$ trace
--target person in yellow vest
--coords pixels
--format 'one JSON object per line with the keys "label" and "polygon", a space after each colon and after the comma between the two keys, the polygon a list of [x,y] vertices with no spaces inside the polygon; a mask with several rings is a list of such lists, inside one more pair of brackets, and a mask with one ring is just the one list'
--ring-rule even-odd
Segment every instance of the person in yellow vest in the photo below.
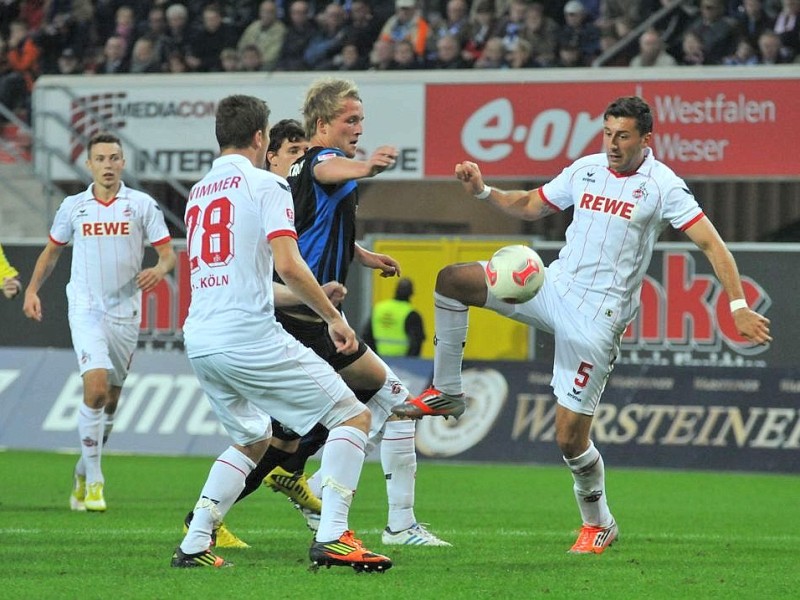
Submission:
{"label": "person in yellow vest", "polygon": [[7,299],[11,299],[18,295],[22,288],[22,286],[18,278],[19,273],[8,261],[3,251],[2,246],[0,246],[0,279],[2,279],[3,294]]}
{"label": "person in yellow vest", "polygon": [[398,282],[394,297],[377,303],[374,308],[364,334],[365,341],[380,355],[385,357],[398,356],[404,356],[415,357],[419,356],[425,337],[424,327],[421,315],[411,306],[410,299],[413,294],[413,282],[407,278],[401,278]]}

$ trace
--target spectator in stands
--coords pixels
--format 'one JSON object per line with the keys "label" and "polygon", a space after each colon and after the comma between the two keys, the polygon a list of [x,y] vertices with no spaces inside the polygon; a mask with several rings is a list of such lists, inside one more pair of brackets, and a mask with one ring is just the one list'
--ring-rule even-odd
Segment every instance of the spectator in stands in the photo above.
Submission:
{"label": "spectator in stands", "polygon": [[395,14],[389,18],[381,30],[380,39],[394,41],[407,40],[411,42],[417,55],[421,58],[425,57],[428,40],[431,33],[428,22],[422,17],[417,8],[416,0],[395,0]]}
{"label": "spectator in stands", "polygon": [[788,61],[792,60],[800,51],[800,0],[782,0],[782,8],[775,20],[774,30],[780,37],[782,49],[781,52],[784,58]]}
{"label": "spectator in stands", "polygon": [[99,75],[127,73],[130,71],[130,63],[126,57],[127,53],[124,39],[117,36],[110,36],[103,47],[103,56],[101,60],[94,68],[94,72]]}
{"label": "spectator in stands", "polygon": [[510,68],[518,69],[523,68],[533,68],[539,66],[534,59],[532,46],[530,42],[523,37],[519,37],[513,48],[507,54],[507,61]]}
{"label": "spectator in stands", "polygon": [[460,42],[460,38],[454,35],[445,34],[436,41],[436,53],[433,61],[430,67],[436,69],[465,69],[472,68],[472,64],[464,59],[461,54],[462,48]]}
{"label": "spectator in stands", "polygon": [[241,65],[240,54],[238,50],[234,48],[225,48],[220,55],[220,61],[222,72],[231,73],[239,72],[242,70]]}
{"label": "spectator in stands", "polygon": [[446,35],[454,36],[458,42],[459,48],[463,48],[469,39],[471,34],[471,27],[469,19],[469,7],[466,0],[447,0],[445,12],[445,18],[438,23],[436,27],[432,27],[432,33],[429,43],[432,48],[432,53],[436,53],[437,41]]}
{"label": "spectator in stands", "polygon": [[[220,9],[223,22],[229,25],[234,30],[237,41],[244,32],[245,28],[255,20],[257,16],[257,2],[253,0],[225,0],[216,3]],[[208,3],[208,0],[204,0]]]}
{"label": "spectator in stands", "polygon": [[370,64],[369,69],[375,71],[380,71],[392,69],[393,65],[394,44],[393,40],[380,38],[375,41],[369,59]]}
{"label": "spectator in stands", "polygon": [[677,63],[675,59],[664,50],[664,45],[658,31],[654,29],[648,29],[639,36],[639,53],[631,59],[630,67],[662,67],[675,66]]}
{"label": "spectator in stands", "polygon": [[[411,70],[424,69],[426,65],[416,54],[413,46],[411,42],[407,40],[401,40],[394,43],[394,48],[393,61],[390,68],[393,70]],[[434,66],[431,68],[438,68],[440,67]]]}
{"label": "spectator in stands", "polygon": [[557,63],[553,66],[560,68],[569,68],[586,66],[583,54],[580,47],[577,42],[569,41],[559,46]]}
{"label": "spectator in stands", "polygon": [[744,0],[741,9],[735,18],[737,23],[738,32],[739,36],[745,37],[750,43],[752,48],[756,47],[760,35],[766,30],[773,30],[775,19],[769,16],[764,8],[762,0]]}
{"label": "spectator in stands", "polygon": [[337,70],[344,71],[358,71],[365,70],[368,65],[365,57],[361,56],[357,45],[353,43],[348,42],[343,46],[339,55],[334,58],[334,66]]}
{"label": "spectator in stands", "polygon": [[7,76],[10,92],[4,92],[10,96],[10,102],[6,104],[11,110],[23,111],[29,114],[30,95],[35,81],[39,74],[39,62],[40,50],[30,33],[27,24],[20,20],[11,22],[6,54],[8,66],[13,73]]}
{"label": "spectator in stands", "polygon": [[233,27],[223,22],[220,8],[214,4],[209,4],[202,10],[202,27],[197,31],[189,36],[189,51],[186,56],[188,64],[193,70],[203,72],[212,72],[221,70],[220,55],[223,49],[236,46],[239,36]]}
{"label": "spectator in stands", "polygon": [[699,34],[692,30],[684,32],[681,48],[681,55],[679,59],[679,64],[685,66],[697,66],[706,64],[705,50],[703,41]]}
{"label": "spectator in stands", "polygon": [[[562,28],[559,35],[559,48],[566,47],[570,56],[572,47],[577,46],[581,54],[580,61],[581,65],[588,65],[600,54],[600,30],[588,20],[588,14],[580,0],[569,0],[564,7],[564,14],[565,24]],[[560,55],[559,62],[563,64],[563,59]]]}
{"label": "spectator in stands", "polygon": [[147,73],[158,73],[162,72],[162,66],[156,51],[155,45],[153,41],[146,37],[140,37],[134,44],[131,54],[130,69],[130,73],[142,74]]}
{"label": "spectator in stands", "polygon": [[190,70],[185,60],[184,54],[178,49],[174,49],[168,54],[165,68],[165,72],[172,74],[186,73],[191,71]]}
{"label": "spectator in stands", "polygon": [[164,37],[163,42],[163,52],[167,63],[173,60],[173,66],[167,69],[171,72],[184,72],[182,71],[173,71],[172,67],[178,67],[176,60],[180,55],[180,61],[188,71],[188,66],[185,62],[185,57],[190,48],[189,41],[188,11],[184,5],[180,4],[172,4],[165,11],[165,15],[167,22],[167,32]]}
{"label": "spectator in stands", "polygon": [[737,48],[734,54],[723,59],[723,64],[730,66],[742,66],[757,65],[759,61],[758,55],[753,47],[747,37],[742,37],[737,44]]}
{"label": "spectator in stands", "polygon": [[315,70],[330,70],[333,66],[333,59],[340,51],[346,41],[346,15],[345,10],[341,5],[331,2],[325,8],[318,20],[318,29],[309,42],[304,53],[304,60],[308,69]]}
{"label": "spectator in stands", "polygon": [[83,73],[83,67],[80,59],[72,48],[65,48],[62,52],[57,62],[57,74],[62,75],[79,75]]}
{"label": "spectator in stands", "polygon": [[[122,38],[125,43],[126,52],[132,53],[132,49],[136,36],[136,24],[134,11],[130,6],[124,5],[118,8],[115,13],[115,23],[112,35]],[[131,58],[129,54],[126,58]]]}
{"label": "spectator in stands", "polygon": [[766,31],[761,34],[758,41],[759,57],[759,64],[766,65],[773,65],[786,64],[791,62],[787,56],[782,53],[781,37],[773,31]]}
{"label": "spectator in stands", "polygon": [[161,69],[164,70],[167,57],[167,39],[168,31],[165,9],[160,6],[154,6],[149,10],[146,22],[140,25],[138,29],[140,38],[148,38],[153,44],[155,53]]}
{"label": "spectator in stands", "polygon": [[283,71],[296,71],[305,70],[306,66],[304,59],[304,53],[310,41],[317,31],[317,27],[310,13],[309,3],[304,0],[294,0],[289,7],[289,21],[286,34],[276,69]]}
{"label": "spectator in stands", "polygon": [[480,56],[472,66],[476,69],[498,69],[507,68],[507,63],[505,58],[506,52],[504,40],[500,37],[491,37],[486,43]]}
{"label": "spectator in stands", "polygon": [[557,52],[560,28],[553,19],[545,15],[543,3],[535,2],[526,7],[524,24],[520,36],[531,44],[532,57],[539,66],[547,67],[555,65]]}
{"label": "spectator in stands", "polygon": [[[15,110],[18,107],[24,107],[28,100],[28,95],[23,76],[12,68],[8,60],[8,51],[7,44],[4,38],[0,35],[0,104],[2,104],[11,110]],[[7,119],[0,113],[0,124],[5,123]]]}
{"label": "spectator in stands", "polygon": [[259,7],[259,18],[247,27],[237,43],[240,53],[246,46],[255,45],[260,51],[265,71],[272,71],[277,64],[287,31],[286,25],[277,18],[278,11],[276,3],[272,0],[264,0]]}
{"label": "spectator in stands", "polygon": [[478,0],[474,3],[474,7],[470,19],[470,34],[462,50],[462,56],[468,63],[474,63],[480,56],[487,40],[491,37],[496,21],[492,0]]}
{"label": "spectator in stands", "polygon": [[700,0],[700,16],[690,25],[688,30],[698,35],[702,41],[704,52],[704,64],[721,64],[723,58],[734,52],[737,39],[735,24],[732,19],[725,15],[724,0]]}
{"label": "spectator in stands", "polygon": [[82,56],[87,43],[86,30],[79,27],[77,21],[67,13],[58,13],[50,20],[44,23],[40,29],[33,37],[41,52],[39,62],[41,72],[47,74],[58,73],[58,59],[65,48],[72,48],[78,55]]}
{"label": "spectator in stands", "polygon": [[599,7],[599,18],[595,21],[595,25],[603,31],[613,31],[620,39],[632,29],[641,23],[644,18],[644,4],[643,0],[601,0]]}
{"label": "spectator in stands", "polygon": [[260,72],[265,70],[259,48],[255,45],[247,45],[242,50],[240,54],[240,70],[244,72]]}
{"label": "spectator in stands", "polygon": [[346,26],[346,36],[348,43],[354,44],[357,48],[360,56],[362,60],[370,54],[374,43],[380,33],[382,24],[373,15],[373,11],[370,3],[365,0],[352,0],[350,5],[349,20]]}
{"label": "spectator in stands", "polygon": [[524,28],[524,22],[528,5],[526,0],[512,0],[508,7],[508,11],[506,15],[500,18],[494,28],[491,37],[498,37],[502,38],[506,52],[511,51]]}

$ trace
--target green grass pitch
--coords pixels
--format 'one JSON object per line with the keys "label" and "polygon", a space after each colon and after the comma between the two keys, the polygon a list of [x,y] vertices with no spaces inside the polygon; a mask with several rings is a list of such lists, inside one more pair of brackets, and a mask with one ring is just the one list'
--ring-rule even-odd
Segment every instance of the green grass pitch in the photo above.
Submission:
{"label": "green grass pitch", "polygon": [[385,488],[378,463],[366,463],[351,515],[351,525],[367,546],[392,557],[395,567],[385,574],[357,574],[345,567],[308,572],[307,548],[311,538],[299,515],[283,497],[264,488],[233,508],[225,523],[252,546],[248,549],[219,552],[236,565],[229,569],[171,569],[169,556],[182,537],[182,518],[194,503],[213,459],[107,455],[104,460],[108,511],[104,514],[71,513],[67,502],[75,456],[57,453],[0,452],[0,534],[0,598],[108,600],[177,598],[248,599],[317,599],[326,598],[401,599],[610,598],[767,599],[800,597],[800,518],[800,477],[794,476],[631,470],[606,465],[609,501],[620,526],[621,539],[601,556],[568,556],[579,523],[569,472],[563,467],[436,464],[421,461],[418,469],[416,515],[436,533],[454,544],[451,548],[383,547],[379,537],[386,518]]}

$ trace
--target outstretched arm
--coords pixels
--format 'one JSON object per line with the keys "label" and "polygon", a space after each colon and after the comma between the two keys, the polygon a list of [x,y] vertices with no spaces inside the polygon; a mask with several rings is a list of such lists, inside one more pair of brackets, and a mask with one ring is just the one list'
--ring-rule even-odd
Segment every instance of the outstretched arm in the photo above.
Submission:
{"label": "outstretched arm", "polygon": [[[687,235],[705,254],[712,266],[717,277],[731,301],[744,300],[745,296],[737,266],[735,260],[714,226],[707,217],[703,218],[686,230]],[[770,334],[769,319],[755,312],[745,305],[731,312],[738,332],[745,338],[757,344],[762,344],[772,341]]]}
{"label": "outstretched arm", "polygon": [[465,161],[455,166],[455,176],[462,184],[466,192],[490,203],[506,214],[525,220],[538,220],[557,211],[552,206],[544,201],[538,188],[528,191],[521,190],[505,191],[486,186],[479,168],[475,162]]}
{"label": "outstretched arm", "polygon": [[395,164],[398,153],[397,149],[392,146],[379,146],[366,161],[337,156],[322,161],[314,166],[314,177],[320,184],[340,184],[351,180],[372,177],[382,172]]}

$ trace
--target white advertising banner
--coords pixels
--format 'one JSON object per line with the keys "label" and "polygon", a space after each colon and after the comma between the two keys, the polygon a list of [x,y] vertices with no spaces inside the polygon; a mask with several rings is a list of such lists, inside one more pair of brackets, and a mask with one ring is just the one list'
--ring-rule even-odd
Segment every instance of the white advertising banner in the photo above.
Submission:
{"label": "white advertising banner", "polygon": [[[265,99],[271,110],[271,124],[286,118],[302,119],[301,111],[305,93],[314,77],[306,73],[300,75],[284,74],[279,76],[214,74],[169,76],[165,75],[132,75],[77,77],[42,77],[34,92],[36,136],[50,147],[59,149],[65,156],[39,153],[36,157],[36,170],[54,180],[75,180],[75,173],[70,164],[84,170],[85,150],[83,139],[102,129],[112,129],[121,137],[125,146],[128,171],[143,179],[160,180],[167,176],[184,181],[193,181],[202,177],[218,153],[214,130],[216,104],[230,94],[248,94]],[[383,179],[421,179],[423,175],[424,83],[385,80],[358,82],[365,109],[364,133],[359,144],[360,157],[366,157],[375,147],[386,144],[396,146],[401,154],[395,167],[383,175]]]}

